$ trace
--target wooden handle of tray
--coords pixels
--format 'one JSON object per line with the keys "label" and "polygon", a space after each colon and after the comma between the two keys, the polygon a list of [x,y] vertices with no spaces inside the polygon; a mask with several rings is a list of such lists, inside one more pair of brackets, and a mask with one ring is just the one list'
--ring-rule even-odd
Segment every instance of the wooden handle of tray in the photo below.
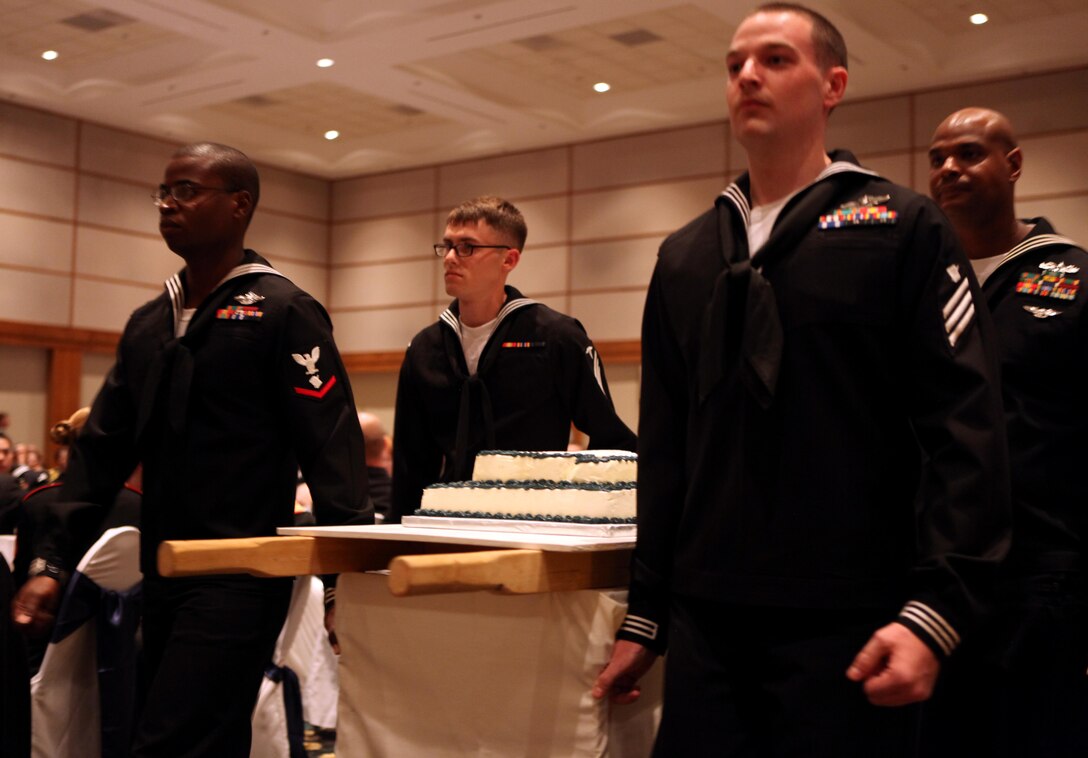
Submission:
{"label": "wooden handle of tray", "polygon": [[402,596],[486,590],[519,594],[626,586],[629,576],[631,549],[584,552],[556,552],[527,549],[511,549],[447,555],[408,555],[395,557],[390,564],[389,588],[393,595]]}
{"label": "wooden handle of tray", "polygon": [[166,541],[159,546],[158,565],[161,576],[174,577],[245,573],[263,577],[276,577],[381,570],[386,568],[394,557],[406,553],[451,552],[459,550],[479,550],[479,547],[428,543],[408,543],[396,540],[369,540],[329,537],[291,536],[208,540]]}

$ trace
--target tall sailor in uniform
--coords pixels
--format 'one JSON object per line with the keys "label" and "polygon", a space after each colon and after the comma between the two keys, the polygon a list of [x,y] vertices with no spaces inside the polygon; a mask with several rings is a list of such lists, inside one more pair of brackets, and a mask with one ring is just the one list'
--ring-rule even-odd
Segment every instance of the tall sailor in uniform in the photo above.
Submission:
{"label": "tall sailor in uniform", "polygon": [[800,5],[773,2],[758,9],[739,24],[726,58],[731,130],[748,152],[749,170],[730,185],[710,210],[665,240],[651,281],[644,316],[638,488],[638,529],[627,616],[593,694],[623,702],[638,697],[638,679],[666,648],[664,705],[656,756],[826,755],[841,758],[911,756],[918,702],[928,697],[942,663],[972,629],[978,600],[1004,549],[1008,526],[1005,447],[990,324],[973,306],[980,292],[947,220],[929,200],[861,168],[849,153],[825,151],[827,118],[846,93],[848,55],[841,35],[826,18]]}

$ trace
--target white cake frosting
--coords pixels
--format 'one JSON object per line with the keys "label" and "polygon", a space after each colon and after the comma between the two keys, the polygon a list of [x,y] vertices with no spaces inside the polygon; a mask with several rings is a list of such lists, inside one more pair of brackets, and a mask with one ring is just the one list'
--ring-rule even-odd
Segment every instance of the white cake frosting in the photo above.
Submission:
{"label": "white cake frosting", "polygon": [[634,523],[636,507],[636,455],[627,451],[549,452],[485,451],[476,458],[473,481],[436,484],[424,489],[419,515],[428,516],[557,521],[584,523]]}
{"label": "white cake frosting", "polygon": [[483,451],[476,458],[473,474],[473,481],[525,481],[540,480],[562,482],[630,482],[636,480],[637,466],[637,454],[620,450],[595,450],[589,451],[524,452],[520,451]]}

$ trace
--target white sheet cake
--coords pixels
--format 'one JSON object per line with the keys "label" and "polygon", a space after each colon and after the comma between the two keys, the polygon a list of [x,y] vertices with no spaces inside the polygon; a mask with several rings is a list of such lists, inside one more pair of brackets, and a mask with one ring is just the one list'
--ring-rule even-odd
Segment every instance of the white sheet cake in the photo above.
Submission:
{"label": "white sheet cake", "polygon": [[597,524],[604,523],[635,523],[635,502],[636,454],[624,451],[534,452],[508,451],[485,451],[476,458],[473,481],[438,484],[426,488],[417,515],[448,518],[505,519]]}

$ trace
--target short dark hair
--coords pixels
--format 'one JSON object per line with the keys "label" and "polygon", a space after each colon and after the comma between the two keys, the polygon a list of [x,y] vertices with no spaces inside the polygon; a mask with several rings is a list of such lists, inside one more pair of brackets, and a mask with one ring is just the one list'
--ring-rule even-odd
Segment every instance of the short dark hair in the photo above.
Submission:
{"label": "short dark hair", "polygon": [[497,231],[512,238],[517,249],[522,250],[527,237],[527,226],[521,211],[507,200],[496,196],[480,196],[460,204],[449,213],[446,220],[446,225],[463,225],[483,221]]}
{"label": "short dark hair", "polygon": [[201,142],[187,145],[180,148],[174,153],[173,158],[190,157],[208,159],[212,170],[223,180],[229,191],[247,191],[251,197],[250,218],[258,203],[260,192],[260,185],[258,171],[248,156],[236,148],[213,142]]}
{"label": "short dark hair", "polygon": [[811,9],[799,4],[784,2],[771,2],[759,6],[751,15],[763,12],[788,12],[807,17],[812,22],[812,40],[818,64],[826,71],[834,66],[848,67],[848,54],[845,40],[837,28],[823,15]]}

